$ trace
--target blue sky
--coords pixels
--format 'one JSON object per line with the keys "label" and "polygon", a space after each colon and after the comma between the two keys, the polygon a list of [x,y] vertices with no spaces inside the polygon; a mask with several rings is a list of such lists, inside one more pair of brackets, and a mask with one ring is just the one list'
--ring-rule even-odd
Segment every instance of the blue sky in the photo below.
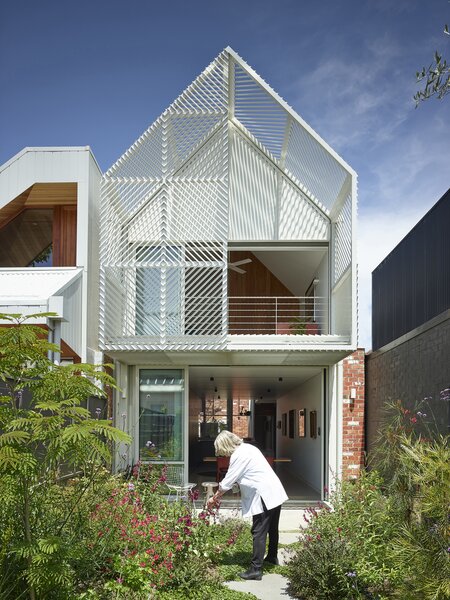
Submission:
{"label": "blue sky", "polygon": [[358,173],[359,207],[360,345],[370,349],[370,273],[450,186],[450,98],[440,102],[432,99],[415,109],[412,97],[417,90],[415,72],[431,62],[435,48],[450,56],[450,37],[443,34],[443,25],[450,22],[450,3],[445,0],[251,0],[221,2],[201,0],[158,2],[151,0],[78,0],[74,3],[62,0],[19,0],[3,3],[0,9],[0,165],[26,146],[90,145],[102,169],[106,170],[225,46],[232,46]]}

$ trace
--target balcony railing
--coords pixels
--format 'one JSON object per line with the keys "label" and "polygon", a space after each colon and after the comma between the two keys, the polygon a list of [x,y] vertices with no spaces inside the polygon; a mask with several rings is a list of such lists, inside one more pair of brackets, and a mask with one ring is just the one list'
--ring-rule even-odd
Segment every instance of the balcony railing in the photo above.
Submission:
{"label": "balcony railing", "polygon": [[[231,335],[328,335],[328,298],[318,297],[234,296],[228,298],[228,322],[227,333]],[[173,302],[172,306],[166,305],[163,319],[160,310],[140,312],[139,331],[141,335],[157,335],[162,329],[163,320],[167,336],[185,335],[192,336],[220,336],[223,332],[222,296],[186,296],[183,302]]]}
{"label": "balcony railing", "polygon": [[249,334],[272,335],[308,335],[327,334],[324,324],[328,322],[328,299],[324,297],[292,297],[254,296],[248,297],[234,296],[228,298],[228,328],[229,334],[240,335]]}

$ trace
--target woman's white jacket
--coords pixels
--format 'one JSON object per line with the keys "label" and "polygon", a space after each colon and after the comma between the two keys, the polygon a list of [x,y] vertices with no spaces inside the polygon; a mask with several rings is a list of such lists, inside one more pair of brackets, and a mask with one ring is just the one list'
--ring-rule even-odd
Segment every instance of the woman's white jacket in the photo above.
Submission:
{"label": "woman's white jacket", "polygon": [[241,491],[242,513],[244,517],[259,514],[263,512],[262,498],[267,509],[269,510],[280,505],[288,499],[288,497],[280,480],[260,450],[251,444],[241,443],[231,455],[229,468],[225,477],[220,483],[220,489],[225,492],[231,489],[234,483],[238,483]]}

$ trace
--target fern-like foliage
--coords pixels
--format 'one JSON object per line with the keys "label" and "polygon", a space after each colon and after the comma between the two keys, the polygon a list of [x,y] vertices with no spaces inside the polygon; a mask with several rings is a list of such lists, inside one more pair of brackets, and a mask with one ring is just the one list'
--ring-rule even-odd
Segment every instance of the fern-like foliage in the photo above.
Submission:
{"label": "fern-like foliage", "polygon": [[[70,597],[69,590],[73,576],[67,558],[72,550],[69,541],[73,532],[68,535],[80,495],[60,511],[60,522],[49,529],[47,499],[51,490],[68,474],[76,472],[86,475],[89,484],[99,469],[109,464],[114,443],[130,443],[129,436],[112,426],[111,421],[94,419],[84,405],[89,398],[105,396],[105,386],[115,387],[114,379],[105,372],[103,365],[80,364],[63,366],[53,364],[48,358],[48,351],[56,348],[47,341],[42,328],[26,324],[26,319],[18,315],[1,315],[14,326],[0,329],[0,380],[3,390],[0,399],[0,569],[0,597],[10,588],[17,598],[27,591],[31,599],[50,597]],[[23,582],[11,589],[13,580]],[[80,494],[87,488],[82,486]]]}

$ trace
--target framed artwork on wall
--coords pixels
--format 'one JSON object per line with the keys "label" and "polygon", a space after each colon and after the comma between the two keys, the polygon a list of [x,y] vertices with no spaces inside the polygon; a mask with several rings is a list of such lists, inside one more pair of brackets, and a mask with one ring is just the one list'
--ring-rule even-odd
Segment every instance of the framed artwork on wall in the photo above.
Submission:
{"label": "framed artwork on wall", "polygon": [[306,409],[303,408],[298,410],[298,437],[306,437]]}
{"label": "framed artwork on wall", "polygon": [[282,416],[282,435],[285,436],[287,435],[287,413],[283,413]]}
{"label": "framed artwork on wall", "polygon": [[315,411],[310,411],[310,437],[313,438],[317,438],[317,411],[313,410]]}
{"label": "framed artwork on wall", "polygon": [[289,413],[289,438],[294,438],[295,434],[295,410],[290,410]]}

